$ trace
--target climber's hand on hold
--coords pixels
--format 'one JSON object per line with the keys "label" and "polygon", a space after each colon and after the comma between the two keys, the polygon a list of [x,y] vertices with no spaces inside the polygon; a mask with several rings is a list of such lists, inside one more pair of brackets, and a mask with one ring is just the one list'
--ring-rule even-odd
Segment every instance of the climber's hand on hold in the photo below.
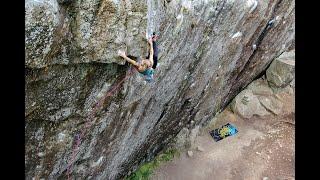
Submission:
{"label": "climber's hand on hold", "polygon": [[125,56],[126,58],[126,53],[124,51],[120,50],[118,50],[118,55],[124,58]]}
{"label": "climber's hand on hold", "polygon": [[152,38],[153,41],[155,41],[159,38],[158,37],[157,35],[153,35]]}

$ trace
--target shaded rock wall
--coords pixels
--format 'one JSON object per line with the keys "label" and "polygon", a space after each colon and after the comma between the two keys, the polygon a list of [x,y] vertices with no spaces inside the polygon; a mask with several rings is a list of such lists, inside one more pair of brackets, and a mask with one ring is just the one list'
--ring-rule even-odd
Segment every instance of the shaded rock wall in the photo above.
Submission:
{"label": "shaded rock wall", "polygon": [[[72,147],[75,135],[83,129],[87,129],[89,133],[83,138],[72,170],[72,177],[78,179],[116,179],[124,176],[141,162],[151,158],[193,119],[195,125],[205,122],[226,106],[235,95],[265,69],[275,57],[294,46],[294,0],[266,0],[262,1],[248,0],[203,0],[197,1],[183,0],[177,1],[159,0],[150,2],[134,0],[85,0],[81,1],[27,0],[26,6],[26,171],[27,180],[35,177],[53,179],[65,179],[69,160],[72,155]],[[85,122],[94,104],[101,98],[116,84],[129,73],[129,67],[116,54],[118,49],[126,49],[128,54],[138,57],[147,56],[147,45],[145,38],[147,28],[159,31],[159,66],[156,70],[155,83],[145,84],[140,74],[136,73],[125,81],[113,95],[105,100],[95,116],[91,118],[93,124],[87,128]],[[147,20],[152,21],[152,25],[147,26]],[[150,13],[150,6],[155,10]],[[147,17],[153,13],[157,16]]]}

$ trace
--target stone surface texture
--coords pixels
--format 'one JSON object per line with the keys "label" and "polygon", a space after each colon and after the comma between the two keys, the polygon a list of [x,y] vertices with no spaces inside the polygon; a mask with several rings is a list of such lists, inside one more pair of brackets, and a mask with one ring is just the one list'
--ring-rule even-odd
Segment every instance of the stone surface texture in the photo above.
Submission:
{"label": "stone surface texture", "polygon": [[254,115],[257,115],[262,117],[267,115],[269,114],[267,110],[263,107],[258,98],[256,95],[254,95],[250,89],[246,89],[244,90],[236,96],[231,105],[231,108],[233,112],[238,114],[239,115],[243,118],[249,119],[250,118]]}
{"label": "stone surface texture", "polygon": [[[274,58],[294,47],[295,29],[295,2],[291,0],[263,0],[259,1],[239,0],[179,0],[175,1],[163,0],[81,0],[25,0],[26,19],[25,24],[25,75],[26,79],[25,92],[25,129],[26,155],[25,174],[27,179],[67,179],[67,169],[76,141],[76,135],[85,128],[88,132],[83,136],[75,154],[70,175],[72,179],[119,179],[136,169],[141,163],[152,158],[176,136],[182,128],[193,122],[191,126],[199,125],[209,120],[222,109],[247,85],[266,69]],[[145,84],[142,77],[137,72],[130,76],[130,67],[116,54],[119,49],[126,50],[127,54],[137,57],[145,57],[147,53],[146,28],[156,31],[160,37],[158,41],[160,66],[155,70],[155,82]],[[101,107],[91,118],[92,107],[118,83],[117,89],[101,103]],[[129,76],[121,83],[127,74]]]}
{"label": "stone surface texture", "polygon": [[[266,76],[269,83],[271,87],[276,88],[282,88],[286,86],[294,79],[295,75],[295,52],[293,51],[289,51],[291,52],[286,52],[282,54],[272,62],[270,66],[266,72]],[[294,86],[294,81],[293,81],[292,86]]]}

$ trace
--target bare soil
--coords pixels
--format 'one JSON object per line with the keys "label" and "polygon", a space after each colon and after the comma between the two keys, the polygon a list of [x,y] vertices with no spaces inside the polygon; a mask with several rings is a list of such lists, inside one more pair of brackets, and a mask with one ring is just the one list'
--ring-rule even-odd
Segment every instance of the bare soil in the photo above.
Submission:
{"label": "bare soil", "polygon": [[[267,117],[254,117],[250,119],[242,119],[228,109],[225,110],[219,115],[214,123],[209,125],[201,131],[200,135],[196,138],[195,147],[183,151],[179,157],[175,157],[172,161],[161,165],[153,174],[151,180],[256,180],[260,179],[267,180],[284,180],[295,179],[295,148],[294,144],[295,140],[294,109],[294,99],[293,95],[287,93],[283,93],[278,96],[284,104],[283,112],[279,115],[270,115]],[[230,123],[236,126],[239,132],[236,135],[228,137],[220,141],[215,142],[208,132],[213,129],[217,128],[227,123]],[[193,150],[193,156],[189,157],[186,152],[189,150]],[[203,152],[196,150],[196,146],[202,146]]]}

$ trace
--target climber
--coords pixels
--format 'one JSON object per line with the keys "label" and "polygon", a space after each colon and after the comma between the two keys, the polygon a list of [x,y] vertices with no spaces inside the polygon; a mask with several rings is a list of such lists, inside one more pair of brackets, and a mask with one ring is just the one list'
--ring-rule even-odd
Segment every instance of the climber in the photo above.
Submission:
{"label": "climber", "polygon": [[125,52],[119,50],[118,54],[122,57],[127,61],[133,65],[140,73],[146,76],[146,79],[149,83],[152,79],[153,80],[154,69],[156,68],[157,62],[157,47],[155,42],[157,39],[157,37],[154,32],[153,35],[148,41],[148,42],[150,46],[150,50],[149,54],[146,58],[146,59],[141,60],[141,62],[137,62],[131,59],[127,56]]}

